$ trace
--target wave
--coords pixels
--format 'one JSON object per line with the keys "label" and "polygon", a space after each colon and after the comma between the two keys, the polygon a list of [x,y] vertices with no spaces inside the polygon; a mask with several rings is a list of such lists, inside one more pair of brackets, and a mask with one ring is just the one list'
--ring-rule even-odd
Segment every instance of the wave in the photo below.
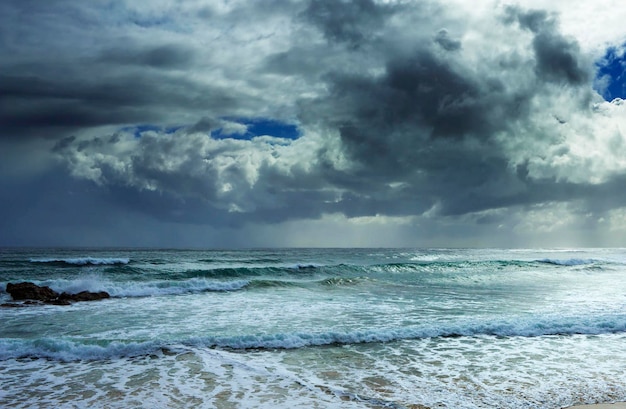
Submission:
{"label": "wave", "polygon": [[[613,262],[594,259],[556,259],[548,258],[537,260],[417,260],[406,262],[397,262],[366,265],[342,263],[338,264],[304,263],[264,265],[246,265],[245,261],[239,265],[218,265],[179,271],[169,271],[165,269],[161,272],[141,263],[131,263],[130,258],[103,258],[82,257],[78,258],[47,258],[29,259],[30,263],[39,263],[52,265],[60,267],[77,266],[110,266],[124,270],[112,270],[111,273],[137,274],[142,275],[146,273],[152,275],[158,274],[166,278],[167,274],[177,279],[192,278],[200,277],[205,278],[222,279],[266,277],[284,277],[320,274],[332,276],[359,276],[368,275],[372,272],[380,274],[390,273],[392,274],[444,272],[472,269],[501,269],[505,268],[522,269],[533,269],[542,264],[561,266],[602,265]],[[150,261],[150,266],[159,265]]]}
{"label": "wave", "polygon": [[188,341],[191,345],[213,348],[224,348],[237,350],[260,349],[293,349],[306,347],[388,342],[415,339],[446,337],[473,337],[480,336],[523,337],[585,335],[595,335],[626,332],[626,315],[619,317],[611,316],[579,320],[575,318],[569,319],[544,319],[536,321],[529,320],[514,322],[505,320],[498,322],[472,322],[431,326],[427,325],[392,329],[374,329],[357,331],[308,333],[266,334],[229,337],[216,337],[198,338]]}
{"label": "wave", "polygon": [[315,281],[293,280],[258,279],[254,279],[250,280],[245,288],[256,289],[276,288],[299,287],[307,288],[311,284],[318,285],[324,287],[332,287],[355,286],[367,280],[365,277],[354,277],[350,278],[338,277],[330,277],[324,279]]}
{"label": "wave", "polygon": [[233,262],[245,264],[277,264],[281,262],[281,259],[277,258],[242,258],[240,257],[222,258],[216,257],[218,258],[203,258],[198,260],[198,262],[205,263],[215,263],[219,264],[226,263],[233,263]]}
{"label": "wave", "polygon": [[40,358],[67,362],[84,360],[95,361],[116,358],[143,356],[163,352],[164,344],[158,341],[138,342],[103,341],[86,343],[75,340],[63,339],[44,338],[32,340],[0,339],[0,361],[11,359],[33,359]]}
{"label": "wave", "polygon": [[314,270],[320,268],[325,266],[323,264],[315,263],[298,263],[289,267],[290,269],[305,270]]}
{"label": "wave", "polygon": [[304,274],[314,273],[325,266],[314,264],[296,264],[287,266],[241,267],[222,267],[202,269],[194,269],[185,271],[184,274],[189,277],[203,277],[220,278],[249,277],[272,276],[301,276]]}
{"label": "wave", "polygon": [[520,268],[527,267],[531,268],[537,263],[515,260],[482,260],[478,261],[468,260],[462,260],[458,261],[420,261],[378,264],[364,267],[362,266],[353,266],[363,271],[371,270],[382,273],[402,274],[407,273],[435,273],[459,271],[460,270],[464,271],[477,268],[484,269]]}
{"label": "wave", "polygon": [[65,361],[90,360],[99,360],[167,353],[173,353],[191,348],[217,348],[233,350],[268,350],[373,343],[381,343],[407,340],[455,337],[525,337],[591,335],[613,334],[626,332],[626,315],[614,316],[581,318],[573,317],[548,317],[540,319],[486,321],[472,321],[442,324],[434,324],[400,328],[385,328],[358,330],[315,332],[301,332],[270,334],[250,334],[231,336],[194,337],[181,340],[154,340],[148,341],[90,340],[45,338],[32,340],[0,339],[0,360],[28,358],[41,358]]}
{"label": "wave", "polygon": [[[104,279],[97,274],[70,280],[60,279],[34,282],[41,286],[47,286],[59,293],[78,293],[82,291],[98,292],[105,291],[113,298],[133,298],[166,296],[192,294],[207,292],[232,292],[247,289],[260,289],[298,287],[307,287],[311,284],[320,285],[326,287],[332,287],[355,286],[367,279],[360,277],[350,278],[332,277],[316,281],[265,279],[214,280],[202,278],[194,278],[179,280],[139,281],[115,282]],[[6,291],[6,283],[0,283],[0,292]]]}
{"label": "wave", "polygon": [[352,286],[357,285],[362,282],[366,280],[365,278],[361,277],[355,277],[351,278],[343,277],[331,277],[320,281],[319,284],[324,286],[335,287]]}
{"label": "wave", "polygon": [[593,259],[583,259],[574,258],[570,259],[542,259],[537,262],[543,263],[561,266],[577,266],[584,265],[595,264],[599,262],[599,260]]}
{"label": "wave", "polygon": [[106,291],[113,297],[121,298],[124,297],[146,297],[159,296],[178,295],[208,292],[228,292],[237,291],[246,288],[251,282],[247,280],[225,281],[214,281],[198,279],[193,279],[182,281],[167,281],[139,283],[126,283],[122,285],[110,284],[102,291]]}
{"label": "wave", "polygon": [[[547,264],[559,266],[608,265],[622,265],[626,264],[623,260],[604,259],[594,258],[567,258],[563,259],[549,258],[527,260],[517,259],[503,260],[499,259],[487,260],[414,260],[407,262],[377,264],[365,267],[367,269],[373,269],[381,271],[393,272],[427,272],[438,271],[461,270],[476,268],[494,269],[499,270],[507,268],[522,269],[534,269],[543,264]],[[359,266],[351,266],[354,268],[359,268]]]}
{"label": "wave", "polygon": [[32,263],[36,263],[51,264],[61,266],[71,266],[104,265],[125,265],[129,263],[131,259],[125,258],[105,258],[83,257],[78,258],[50,258],[30,259],[29,261]]}
{"label": "wave", "polygon": [[251,280],[245,288],[257,288],[261,289],[270,288],[279,288],[296,287],[300,285],[300,283],[294,281],[274,280],[266,280],[260,279],[262,280]]}
{"label": "wave", "polygon": [[398,273],[427,272],[425,273],[438,272],[449,272],[453,271],[478,269],[485,270],[519,269],[526,270],[532,270],[536,269],[542,265],[565,266],[594,266],[600,268],[607,265],[613,265],[624,264],[623,262],[610,260],[603,260],[594,258],[584,259],[580,258],[558,259],[546,258],[537,260],[484,260],[432,261],[416,261],[405,263],[392,263],[372,265],[366,268],[381,272]]}
{"label": "wave", "polygon": [[187,294],[207,292],[226,292],[237,291],[245,288],[250,284],[250,280],[238,280],[220,281],[200,278],[193,278],[185,280],[134,281],[117,282],[104,279],[98,274],[92,274],[71,280],[63,279],[39,281],[34,283],[41,286],[47,286],[57,292],[77,293],[83,291],[95,292],[106,291],[113,298],[162,296]]}

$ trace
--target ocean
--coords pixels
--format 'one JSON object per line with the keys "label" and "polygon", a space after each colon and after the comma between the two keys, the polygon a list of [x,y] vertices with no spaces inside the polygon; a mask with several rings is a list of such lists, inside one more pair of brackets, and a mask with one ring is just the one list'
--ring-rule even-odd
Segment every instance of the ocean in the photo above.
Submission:
{"label": "ocean", "polygon": [[626,249],[542,249],[520,250],[480,249],[259,249],[255,250],[5,249],[0,251],[0,304],[12,302],[5,285],[26,280],[62,292],[107,291],[112,298],[69,305],[31,305],[18,308],[0,307],[0,408],[250,408],[562,408],[574,404],[626,400]]}

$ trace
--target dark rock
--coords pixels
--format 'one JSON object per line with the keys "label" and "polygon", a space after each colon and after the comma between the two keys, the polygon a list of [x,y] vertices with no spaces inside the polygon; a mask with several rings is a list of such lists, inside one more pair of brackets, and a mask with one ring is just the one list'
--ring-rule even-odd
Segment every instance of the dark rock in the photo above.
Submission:
{"label": "dark rock", "polygon": [[[8,283],[6,287],[6,292],[10,294],[14,300],[33,300],[55,305],[69,305],[73,302],[78,301],[93,301],[111,297],[106,291],[96,292],[83,291],[75,294],[65,293],[60,294],[45,286],[39,286],[30,282],[22,282],[16,284]],[[31,301],[27,301],[22,304],[8,303],[0,305],[3,307],[16,307],[36,302]]]}
{"label": "dark rock", "polygon": [[107,292],[103,291],[99,292],[93,292],[84,291],[74,294],[70,294],[65,292],[61,294],[58,298],[58,300],[63,301],[92,301],[99,300],[107,298],[110,298],[110,296]]}
{"label": "dark rock", "polygon": [[38,286],[30,282],[23,282],[15,284],[9,283],[6,286],[6,292],[9,293],[14,300],[36,300],[46,302],[52,301],[57,298],[59,294],[46,286]]}

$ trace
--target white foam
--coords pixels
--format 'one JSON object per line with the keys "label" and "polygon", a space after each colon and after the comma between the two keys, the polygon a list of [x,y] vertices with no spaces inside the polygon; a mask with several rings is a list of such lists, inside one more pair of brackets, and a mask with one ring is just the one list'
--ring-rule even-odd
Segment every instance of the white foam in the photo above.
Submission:
{"label": "white foam", "polygon": [[125,283],[122,285],[111,284],[105,287],[105,291],[108,291],[113,297],[142,297],[153,296],[176,295],[191,293],[206,292],[217,292],[236,291],[244,288],[249,285],[249,280],[221,281],[216,281],[199,278],[195,278],[177,282],[165,281],[141,283]]}
{"label": "white foam", "polygon": [[93,292],[104,291],[108,292],[112,297],[143,297],[187,294],[191,293],[208,292],[236,291],[244,288],[250,284],[248,280],[220,281],[200,278],[196,278],[180,281],[167,280],[143,282],[127,281],[122,283],[105,279],[101,274],[95,273],[81,276],[71,280],[61,279],[40,282],[39,284],[48,286],[59,293],[63,292],[74,293],[82,291],[91,291]]}
{"label": "white foam", "polygon": [[33,263],[65,263],[65,264],[81,266],[88,265],[115,265],[122,264],[124,265],[130,262],[130,258],[105,258],[83,257],[78,258],[44,258],[30,259],[29,261]]}
{"label": "white foam", "polygon": [[569,406],[573,404],[626,399],[626,386],[623,379],[623,354],[624,334],[598,337],[544,337],[539,339],[483,337],[473,338],[422,339],[399,343],[287,351],[258,351],[242,353],[181,346],[172,353],[156,350],[140,357],[112,359],[107,361],[26,359],[2,362],[1,367],[9,376],[3,378],[0,406],[20,408],[32,407],[33,400],[46,407],[194,407],[202,409],[217,407],[275,408],[314,407],[321,409],[353,409],[371,406],[397,408],[417,406],[468,409],[492,407],[504,409],[545,409]]}
{"label": "white foam", "polygon": [[94,361],[77,361],[61,362],[42,359],[7,362],[11,367],[11,376],[3,378],[3,389],[0,393],[0,406],[15,408],[30,408],[35,400],[39,406],[64,408],[77,407],[102,408],[148,407],[152,408],[189,407],[204,409],[219,407],[236,407],[262,409],[301,407],[315,407],[319,409],[358,409],[363,407],[361,402],[345,401],[300,377],[279,362],[272,362],[270,369],[248,356],[215,350],[202,350],[186,348],[174,353],[161,353],[137,358],[112,360],[105,363]]}
{"label": "white foam", "polygon": [[444,259],[444,256],[439,254],[420,254],[422,255],[417,255],[410,257],[411,262],[412,261],[427,262],[431,262],[438,261]]}
{"label": "white foam", "polygon": [[576,403],[603,401],[610,395],[614,400],[626,397],[626,386],[623,380],[623,364],[611,357],[624,356],[620,343],[624,341],[624,334],[599,337],[580,336],[528,338],[520,337],[504,338],[492,337],[420,339],[391,344],[355,345],[341,349],[341,365],[333,365],[322,358],[327,349],[310,354],[310,364],[298,370],[303,378],[316,378],[315,383],[336,390],[343,390],[345,394],[384,400],[391,403],[387,407],[407,407],[416,404],[432,407],[471,409],[491,407],[512,409],[528,408],[545,409],[569,406]]}

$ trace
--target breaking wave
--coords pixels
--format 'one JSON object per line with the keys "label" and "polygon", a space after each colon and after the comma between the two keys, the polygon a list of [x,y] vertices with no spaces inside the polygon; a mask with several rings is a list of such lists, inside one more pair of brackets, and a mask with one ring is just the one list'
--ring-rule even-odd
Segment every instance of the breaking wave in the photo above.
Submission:
{"label": "breaking wave", "polygon": [[594,264],[600,261],[593,259],[582,259],[575,258],[571,259],[542,259],[537,262],[543,263],[561,266],[576,266]]}
{"label": "breaking wave", "polygon": [[61,266],[65,265],[70,266],[85,266],[108,265],[125,265],[129,263],[131,259],[125,258],[103,258],[83,257],[78,258],[52,258],[30,259],[29,261],[32,263],[38,263],[51,264]]}
{"label": "breaking wave", "polygon": [[606,316],[596,317],[542,317],[531,319],[488,321],[476,320],[444,324],[426,324],[419,326],[399,328],[386,328],[351,331],[299,332],[276,334],[248,334],[233,336],[219,336],[197,337],[180,340],[156,340],[139,342],[112,340],[97,340],[87,341],[75,339],[54,339],[50,338],[18,340],[14,339],[0,339],[0,360],[28,358],[41,358],[64,361],[97,360],[157,354],[188,348],[220,348],[236,350],[273,349],[292,349],[333,345],[344,345],[370,343],[380,343],[415,339],[445,337],[472,337],[485,336],[518,337],[589,335],[596,335],[626,332],[626,315],[616,316]]}
{"label": "breaking wave", "polygon": [[250,280],[237,280],[221,281],[199,278],[194,278],[180,281],[172,280],[115,282],[104,279],[99,275],[95,274],[89,276],[77,278],[73,280],[60,279],[36,282],[35,284],[49,287],[57,292],[77,293],[83,291],[89,291],[94,292],[105,291],[115,298],[134,297],[145,297],[175,295],[209,292],[225,292],[241,290],[250,284]]}

